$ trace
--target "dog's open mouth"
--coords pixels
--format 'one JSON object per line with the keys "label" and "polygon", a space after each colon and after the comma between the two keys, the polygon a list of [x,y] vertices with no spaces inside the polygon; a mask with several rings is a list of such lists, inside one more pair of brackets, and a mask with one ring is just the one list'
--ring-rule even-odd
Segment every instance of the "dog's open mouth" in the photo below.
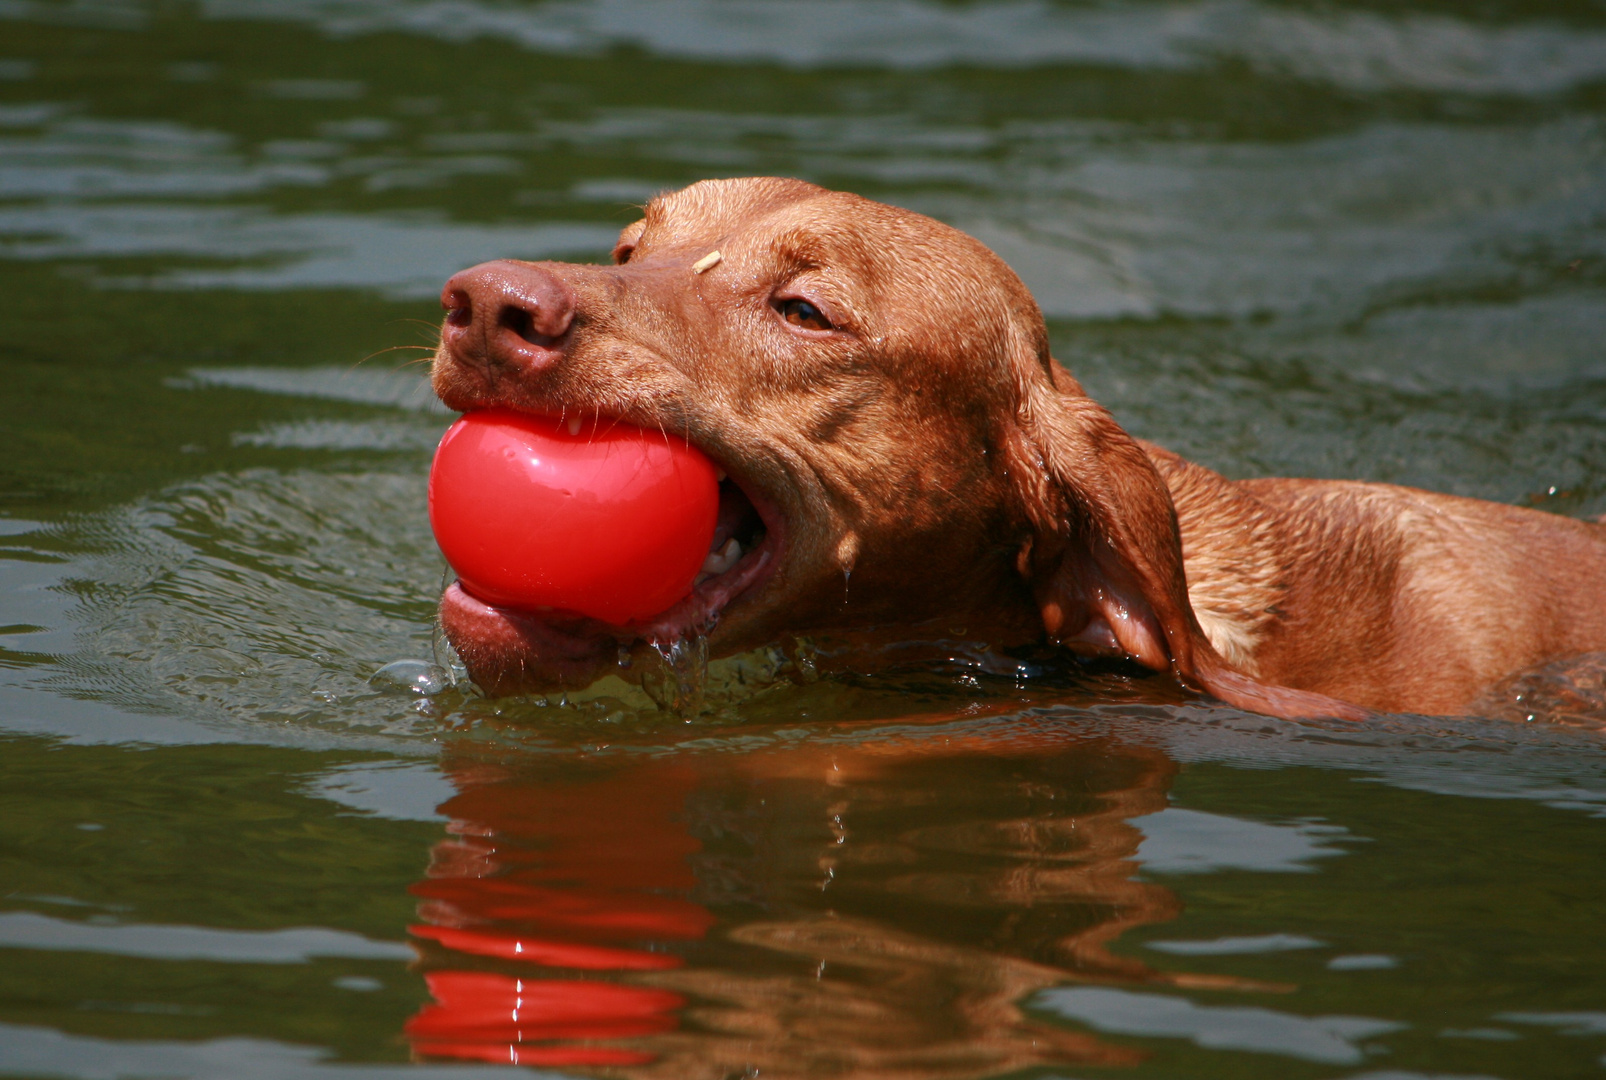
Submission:
{"label": "dog's open mouth", "polygon": [[784,548],[783,523],[771,504],[727,474],[720,480],[718,518],[707,556],[689,594],[666,610],[637,623],[617,627],[587,616],[553,610],[529,611],[489,603],[473,595],[458,582],[448,587],[440,603],[441,626],[477,684],[493,695],[585,687],[614,667],[631,645],[641,641],[660,646],[711,632],[731,603],[751,593],[774,573]]}
{"label": "dog's open mouth", "polygon": [[668,610],[625,629],[628,636],[660,645],[712,630],[729,604],[752,588],[760,579],[767,577],[779,548],[779,529],[774,530],[776,543],[772,543],[772,528],[743,487],[727,475],[720,480],[718,518],[707,556],[690,593]]}

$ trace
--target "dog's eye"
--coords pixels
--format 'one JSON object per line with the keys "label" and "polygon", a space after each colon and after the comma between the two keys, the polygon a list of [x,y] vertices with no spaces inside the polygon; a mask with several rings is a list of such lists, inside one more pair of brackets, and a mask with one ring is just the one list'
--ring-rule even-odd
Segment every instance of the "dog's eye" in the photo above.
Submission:
{"label": "dog's eye", "polygon": [[635,244],[625,244],[621,243],[615,247],[612,253],[613,262],[617,265],[622,265],[628,262],[635,249]]}
{"label": "dog's eye", "polygon": [[832,330],[834,327],[818,308],[808,301],[794,298],[779,302],[777,306],[784,319],[790,324],[811,330],[824,331]]}

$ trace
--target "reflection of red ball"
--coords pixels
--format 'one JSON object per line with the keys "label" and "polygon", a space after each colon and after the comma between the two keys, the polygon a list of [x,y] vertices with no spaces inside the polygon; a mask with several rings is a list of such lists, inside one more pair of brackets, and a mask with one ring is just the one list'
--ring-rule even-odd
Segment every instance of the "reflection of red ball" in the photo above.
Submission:
{"label": "reflection of red ball", "polygon": [[609,421],[586,422],[575,435],[559,421],[498,408],[468,413],[446,432],[436,453],[429,482],[429,513],[437,541],[466,591],[485,602],[521,609],[554,609],[587,615],[617,625],[656,615],[687,595],[708,553],[718,513],[718,483],[714,464],[682,440]]}

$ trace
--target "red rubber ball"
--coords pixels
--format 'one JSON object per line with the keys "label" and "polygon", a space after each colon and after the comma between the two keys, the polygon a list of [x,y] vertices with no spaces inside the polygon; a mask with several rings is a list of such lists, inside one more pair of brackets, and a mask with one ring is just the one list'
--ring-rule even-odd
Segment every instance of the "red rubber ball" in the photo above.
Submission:
{"label": "red rubber ball", "polygon": [[618,626],[657,615],[687,595],[708,553],[718,514],[718,482],[715,466],[698,450],[665,434],[607,421],[585,424],[574,434],[559,420],[499,409],[471,411],[449,428],[438,446],[429,481],[429,518],[439,545],[467,593],[489,603],[526,610],[551,609],[584,614]]}

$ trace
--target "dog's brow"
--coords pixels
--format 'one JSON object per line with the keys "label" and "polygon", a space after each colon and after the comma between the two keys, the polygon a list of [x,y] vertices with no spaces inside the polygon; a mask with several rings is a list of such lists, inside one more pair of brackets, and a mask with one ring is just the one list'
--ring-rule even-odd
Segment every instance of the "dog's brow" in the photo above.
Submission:
{"label": "dog's brow", "polygon": [[771,239],[770,246],[782,262],[801,268],[820,268],[839,261],[843,246],[822,229],[793,227],[778,232]]}

